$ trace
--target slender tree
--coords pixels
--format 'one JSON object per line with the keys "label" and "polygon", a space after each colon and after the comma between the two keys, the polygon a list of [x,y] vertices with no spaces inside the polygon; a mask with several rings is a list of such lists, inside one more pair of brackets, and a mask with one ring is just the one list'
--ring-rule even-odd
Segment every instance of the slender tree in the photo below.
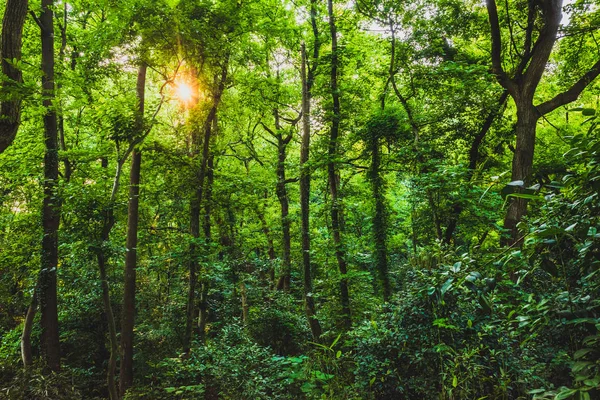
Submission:
{"label": "slender tree", "polygon": [[335,249],[335,253],[340,274],[340,288],[343,322],[346,329],[351,328],[351,315],[347,273],[347,262],[342,240],[342,227],[341,221],[342,217],[341,202],[339,195],[338,181],[339,177],[336,165],[336,160],[338,156],[338,145],[340,122],[341,117],[340,108],[340,95],[338,85],[338,71],[339,63],[337,39],[337,29],[333,9],[332,0],[328,0],[328,12],[332,46],[330,83],[331,95],[333,103],[331,127],[328,148],[328,160],[327,164],[328,178],[328,182],[331,195],[331,224]]}
{"label": "slender tree", "polygon": [[[210,155],[210,148],[211,136],[213,128],[213,120],[216,118],[219,105],[226,86],[229,61],[229,56],[226,55],[221,64],[220,73],[215,76],[215,85],[211,107],[203,125],[201,164],[198,172],[195,192],[190,204],[190,233],[196,239],[200,237],[200,220],[201,208],[203,203],[204,187],[204,182],[207,175],[207,168]],[[188,295],[186,317],[186,327],[184,339],[184,352],[189,352],[191,342],[196,310],[196,291],[198,266],[197,255],[197,244],[193,242],[190,248],[190,255]],[[198,329],[203,322],[201,316],[198,320]],[[194,142],[199,143],[198,138]]]}
{"label": "slender tree", "polygon": [[[124,271],[124,282],[123,305],[121,324],[121,345],[120,384],[119,388],[121,397],[133,384],[133,348],[135,313],[136,274],[137,260],[137,244],[139,213],[139,189],[141,173],[141,161],[142,157],[141,150],[133,148],[130,176],[129,197],[125,264]],[[138,69],[137,83],[136,87],[138,106],[136,117],[136,130],[138,135],[143,133],[145,98],[145,89],[147,65],[143,60]]]}
{"label": "slender tree", "polygon": [[[301,45],[301,55],[302,63],[301,67],[302,89],[302,136],[300,158],[300,196],[301,218],[302,253],[303,259],[303,283],[305,306],[305,310],[311,331],[314,340],[319,340],[322,330],[316,315],[313,293],[312,277],[310,253],[310,183],[311,177],[308,163],[310,148],[310,93],[309,78],[307,75],[307,60],[306,47],[303,41]],[[314,2],[312,2],[310,7],[314,7]],[[312,71],[310,78],[314,79]],[[318,46],[317,42],[314,46]]]}
{"label": "slender tree", "polygon": [[42,53],[42,83],[43,105],[45,107],[44,122],[45,155],[44,160],[44,193],[42,213],[43,237],[42,241],[41,268],[39,276],[39,288],[42,335],[41,339],[44,361],[47,367],[55,371],[60,370],[60,351],[58,317],[57,290],[58,244],[58,232],[60,220],[60,201],[57,188],[59,173],[57,113],[53,105],[55,94],[54,69],[54,0],[42,0],[42,13],[39,19],[41,33]]}

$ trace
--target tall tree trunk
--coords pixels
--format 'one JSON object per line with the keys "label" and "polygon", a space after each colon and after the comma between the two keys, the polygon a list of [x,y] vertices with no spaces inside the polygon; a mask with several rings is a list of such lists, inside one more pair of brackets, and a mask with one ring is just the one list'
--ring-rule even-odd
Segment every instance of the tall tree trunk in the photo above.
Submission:
{"label": "tall tree trunk", "polygon": [[[213,103],[203,127],[204,134],[201,165],[198,173],[197,186],[195,194],[190,203],[190,232],[195,240],[200,237],[200,216],[203,197],[203,186],[206,175],[209,155],[212,128],[226,83],[229,57],[227,56],[221,68],[220,77],[216,78],[217,86],[213,95]],[[194,323],[196,307],[196,298],[195,293],[197,282],[197,272],[198,268],[197,255],[198,249],[196,244],[192,243],[190,247],[189,281],[186,318],[186,327],[184,339],[184,352],[189,352],[190,348]]]}
{"label": "tall tree trunk", "polygon": [[301,222],[302,249],[303,263],[303,283],[305,306],[305,310],[311,331],[314,340],[318,341],[322,333],[321,327],[316,315],[313,293],[311,264],[310,249],[310,222],[309,218],[310,210],[310,186],[311,176],[308,164],[310,145],[310,94],[307,76],[307,61],[306,48],[303,42],[301,48],[302,63],[301,67],[302,89],[302,137],[300,157],[300,188]]}
{"label": "tall tree trunk", "polygon": [[[536,126],[539,115],[535,108],[532,104],[517,104],[517,116],[516,135],[517,139],[512,164],[512,181],[522,180],[527,185],[531,177],[535,144]],[[512,198],[509,203],[508,209],[504,221],[504,229],[508,230],[510,237],[503,239],[503,244],[508,245],[519,243],[520,241],[517,225],[521,219],[526,214],[527,208],[527,200],[520,198]]]}
{"label": "tall tree trunk", "polygon": [[375,208],[373,224],[373,231],[375,247],[375,258],[377,266],[379,285],[381,289],[384,301],[389,301],[391,293],[391,289],[388,271],[387,246],[387,212],[385,204],[384,182],[380,172],[380,167],[381,159],[379,138],[376,136],[372,138],[371,149],[372,154],[371,167],[369,172],[375,204]]}
{"label": "tall tree trunk", "polygon": [[2,91],[3,95],[11,95],[6,99],[2,99],[0,106],[0,154],[13,142],[19,127],[20,121],[22,96],[15,90],[22,82],[22,71],[8,61],[13,59],[20,62],[22,53],[22,39],[23,27],[27,16],[28,4],[28,0],[7,0],[2,25],[0,56],[3,74],[7,79],[2,81]]}
{"label": "tall tree trunk", "polygon": [[332,0],[328,0],[328,7],[329,23],[332,43],[331,66],[331,92],[333,103],[333,109],[332,122],[328,150],[328,179],[331,195],[331,221],[336,257],[340,274],[340,286],[343,323],[346,329],[351,329],[351,316],[347,272],[347,262],[345,258],[345,251],[343,247],[341,229],[341,207],[338,190],[338,176],[336,168],[336,159],[338,155],[338,142],[340,118],[340,98],[338,86],[338,62],[337,31],[334,17]]}
{"label": "tall tree trunk", "polygon": [[[123,306],[121,325],[121,353],[120,376],[120,395],[123,396],[133,383],[133,348],[135,312],[136,273],[137,261],[137,243],[139,212],[139,188],[141,172],[141,151],[134,149],[132,153],[132,161],[130,175],[128,214],[126,246],[126,254],[124,272],[124,283]],[[136,130],[138,135],[143,132],[144,116],[146,71],[148,66],[143,62],[139,67],[136,88],[137,92],[138,108],[136,118]]]}
{"label": "tall tree trunk", "polygon": [[39,279],[42,336],[41,338],[43,359],[47,367],[55,371],[60,370],[60,349],[57,304],[58,233],[60,218],[60,201],[57,186],[59,173],[57,114],[53,107],[53,101],[55,97],[54,66],[54,51],[53,0],[42,0],[42,13],[40,18],[41,28],[42,56],[42,80],[43,104],[45,108],[44,123],[45,154],[44,163],[44,195],[42,213],[43,237],[42,241],[41,268]]}

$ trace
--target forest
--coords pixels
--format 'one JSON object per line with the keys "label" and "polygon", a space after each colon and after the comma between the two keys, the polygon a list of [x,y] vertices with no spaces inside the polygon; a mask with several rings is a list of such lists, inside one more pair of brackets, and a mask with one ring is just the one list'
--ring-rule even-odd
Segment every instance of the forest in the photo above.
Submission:
{"label": "forest", "polygon": [[1,29],[0,120],[0,400],[254,399],[600,399],[600,80],[600,0],[0,0]]}

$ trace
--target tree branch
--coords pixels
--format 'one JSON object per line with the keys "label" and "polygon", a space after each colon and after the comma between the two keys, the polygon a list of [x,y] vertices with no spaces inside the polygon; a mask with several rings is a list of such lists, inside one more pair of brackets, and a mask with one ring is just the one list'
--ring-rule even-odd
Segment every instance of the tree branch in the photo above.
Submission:
{"label": "tree branch", "polygon": [[585,74],[569,89],[557,95],[552,99],[541,104],[537,108],[538,111],[542,116],[554,110],[559,107],[567,104],[576,100],[582,92],[600,73],[600,59],[591,67],[589,71]]}
{"label": "tree branch", "polygon": [[498,81],[502,86],[508,89],[512,92],[514,88],[509,88],[509,86],[514,86],[514,84],[508,77],[502,66],[502,59],[501,55],[502,51],[502,45],[501,32],[499,23],[497,6],[495,0],[486,0],[486,4],[487,8],[491,31],[491,42],[492,72],[495,74]]}

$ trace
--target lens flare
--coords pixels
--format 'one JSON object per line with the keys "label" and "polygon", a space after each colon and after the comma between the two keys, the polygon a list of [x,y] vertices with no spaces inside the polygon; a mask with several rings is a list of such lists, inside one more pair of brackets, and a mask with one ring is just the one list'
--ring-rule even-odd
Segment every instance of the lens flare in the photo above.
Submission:
{"label": "lens flare", "polygon": [[177,83],[176,82],[175,93],[176,97],[183,103],[187,104],[191,103],[194,97],[193,90],[193,88],[188,83],[181,81]]}

